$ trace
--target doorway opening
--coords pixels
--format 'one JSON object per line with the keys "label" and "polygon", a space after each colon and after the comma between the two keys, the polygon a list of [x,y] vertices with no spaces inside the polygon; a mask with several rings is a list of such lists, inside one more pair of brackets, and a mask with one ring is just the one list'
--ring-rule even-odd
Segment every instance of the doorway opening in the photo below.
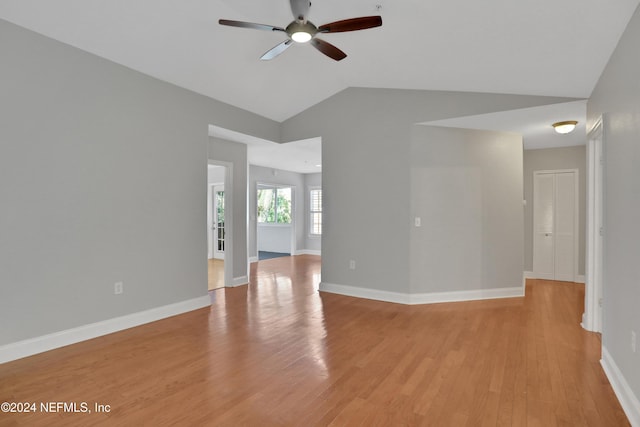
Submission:
{"label": "doorway opening", "polygon": [[208,165],[207,182],[207,236],[208,258],[208,289],[209,291],[221,288],[226,286],[227,280],[226,280],[229,261],[229,257],[228,253],[230,236],[228,219],[230,214],[227,208],[229,204],[227,193],[225,189],[228,173],[228,167],[221,164],[213,164],[212,162]]}
{"label": "doorway opening", "polygon": [[256,206],[257,229],[256,242],[258,258],[260,260],[289,256],[295,252],[295,241],[294,187],[286,185],[281,185],[257,183]]}

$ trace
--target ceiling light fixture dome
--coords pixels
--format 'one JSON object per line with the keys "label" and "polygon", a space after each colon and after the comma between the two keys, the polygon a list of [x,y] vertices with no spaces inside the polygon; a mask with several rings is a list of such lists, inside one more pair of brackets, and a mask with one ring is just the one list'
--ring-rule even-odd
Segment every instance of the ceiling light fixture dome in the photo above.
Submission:
{"label": "ceiling light fixture dome", "polygon": [[573,131],[575,128],[578,122],[576,121],[563,121],[552,124],[552,126],[557,133],[562,134],[567,134]]}
{"label": "ceiling light fixture dome", "polygon": [[311,34],[308,33],[304,31],[298,31],[300,32],[296,32],[291,35],[292,40],[298,43],[305,43],[309,41],[312,37]]}
{"label": "ceiling light fixture dome", "polygon": [[294,42],[301,43],[305,43],[311,40],[318,30],[310,21],[302,22],[298,21],[294,21],[288,26],[285,31]]}

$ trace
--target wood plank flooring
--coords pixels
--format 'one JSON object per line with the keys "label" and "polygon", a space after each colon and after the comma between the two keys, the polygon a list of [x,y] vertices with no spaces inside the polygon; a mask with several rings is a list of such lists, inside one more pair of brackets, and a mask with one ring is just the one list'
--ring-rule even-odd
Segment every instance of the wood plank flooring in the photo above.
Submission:
{"label": "wood plank flooring", "polygon": [[224,260],[220,259],[208,259],[208,290],[213,290],[218,289],[224,286]]}
{"label": "wood plank flooring", "polygon": [[[525,298],[414,306],[405,306],[317,292],[320,270],[319,257],[304,255],[252,263],[250,286],[213,290],[211,307],[24,359],[0,365],[0,402],[86,402],[93,413],[0,413],[0,426],[137,426],[141,425],[290,426],[623,426],[629,425],[599,364],[601,342],[597,334],[585,332],[580,326],[585,286],[566,282],[528,281]],[[109,413],[95,413],[93,404],[111,405]]]}

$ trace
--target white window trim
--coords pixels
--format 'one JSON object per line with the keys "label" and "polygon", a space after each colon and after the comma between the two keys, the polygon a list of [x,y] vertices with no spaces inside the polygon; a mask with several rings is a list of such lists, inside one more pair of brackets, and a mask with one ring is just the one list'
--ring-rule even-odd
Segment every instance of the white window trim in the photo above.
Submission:
{"label": "white window trim", "polygon": [[[312,200],[311,193],[314,191],[318,191],[322,192],[322,187],[318,186],[308,187],[309,200],[309,204],[308,217],[309,221],[308,234],[310,238],[321,239],[322,233],[312,233],[313,223],[311,218],[313,213],[318,213],[323,214],[322,205],[320,211],[312,210]],[[321,224],[321,228],[322,226],[324,217],[322,215]]]}

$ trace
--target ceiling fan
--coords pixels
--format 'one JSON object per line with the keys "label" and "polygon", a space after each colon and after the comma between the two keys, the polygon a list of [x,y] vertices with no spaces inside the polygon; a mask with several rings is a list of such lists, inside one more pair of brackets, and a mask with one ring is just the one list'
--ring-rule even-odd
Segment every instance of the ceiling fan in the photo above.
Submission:
{"label": "ceiling fan", "polygon": [[266,52],[260,59],[265,60],[270,60],[278,56],[295,42],[300,43],[308,42],[318,50],[327,56],[337,61],[343,60],[347,56],[341,49],[315,36],[318,34],[344,32],[360,30],[381,26],[382,22],[381,16],[368,16],[337,21],[317,27],[307,19],[311,4],[310,0],[290,0],[291,9],[295,19],[285,28],[262,24],[239,21],[220,19],[218,24],[229,26],[270,31],[277,31],[286,33],[289,38]]}

